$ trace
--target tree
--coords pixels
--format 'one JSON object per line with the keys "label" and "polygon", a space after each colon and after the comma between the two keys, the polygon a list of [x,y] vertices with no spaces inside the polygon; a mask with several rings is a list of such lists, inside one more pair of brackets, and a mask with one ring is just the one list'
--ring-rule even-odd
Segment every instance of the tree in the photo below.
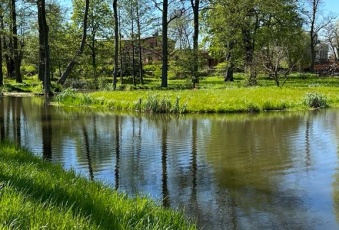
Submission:
{"label": "tree", "polygon": [[[44,91],[45,95],[49,95],[51,93],[50,86],[51,83],[50,78],[50,59],[49,38],[49,29],[47,24],[46,15],[46,7],[45,0],[38,0],[37,3],[38,9],[39,33],[39,44],[44,46],[43,47],[42,49],[41,46],[39,50],[40,56],[40,63],[43,62],[44,66],[42,69],[44,70],[44,74],[43,81]],[[41,38],[42,41],[40,41]]]}
{"label": "tree", "polygon": [[193,23],[194,27],[193,40],[193,61],[194,65],[193,70],[193,80],[192,78],[193,86],[194,89],[199,82],[198,66],[199,60],[199,15],[200,0],[190,0],[192,9],[193,9]]}
{"label": "tree", "polygon": [[338,21],[337,23],[333,23],[333,22],[331,23],[325,27],[325,34],[324,32],[325,41],[329,44],[334,60],[338,60],[339,42],[339,30]]}
{"label": "tree", "polygon": [[321,31],[335,19],[335,15],[326,15],[322,14],[321,9],[323,2],[322,0],[305,0],[306,2],[306,7],[302,10],[305,20],[306,25],[309,27],[310,46],[311,58],[311,63],[310,70],[313,71],[314,69],[315,62],[316,56],[316,46],[318,43],[319,39],[318,39],[321,32]]}
{"label": "tree", "polygon": [[113,88],[115,91],[117,84],[118,69],[119,63],[119,24],[118,15],[117,0],[113,0],[113,8],[114,26],[114,61],[113,80]]}
{"label": "tree", "polygon": [[[303,41],[302,19],[299,16],[296,5],[285,0],[285,3],[273,8],[268,15],[267,19],[265,21],[266,26],[259,30],[259,35],[257,40],[259,49],[256,54],[258,58],[257,62],[263,67],[264,72],[268,73],[269,75],[275,82],[278,87],[284,84],[289,74],[297,65],[301,60],[303,56],[302,48],[303,48],[301,41]],[[284,79],[283,83],[281,85],[281,79]],[[274,3],[279,5],[279,2]]]}
{"label": "tree", "polygon": [[74,57],[72,59],[67,66],[66,69],[60,78],[57,83],[63,85],[65,82],[76,63],[77,59],[81,56],[84,50],[86,41],[87,33],[87,24],[89,8],[89,0],[86,0],[85,3],[85,9],[83,17],[83,29],[81,42],[78,50]]}
{"label": "tree", "polygon": [[[168,26],[170,22],[177,18],[181,17],[185,11],[185,8],[181,5],[180,4],[184,3],[180,1],[179,2],[164,0],[162,1],[152,0],[158,10],[161,11],[162,33],[162,68],[161,87],[167,87],[168,85],[168,61],[169,55],[168,44]],[[170,15],[169,12],[170,5],[175,5],[176,9],[171,11]],[[181,6],[181,7],[177,7],[179,6],[177,5]]]}
{"label": "tree", "polygon": [[[98,73],[97,69],[100,59],[99,55],[99,51],[100,47],[103,47],[107,39],[111,38],[113,36],[111,27],[112,23],[111,17],[112,13],[107,1],[97,0],[92,0],[89,5],[87,25],[87,42],[84,51],[84,61],[89,61],[92,68],[90,71],[90,73],[93,78],[94,82],[94,86],[96,89],[99,87],[98,83]],[[84,6],[84,1],[80,0],[73,0],[73,14],[71,18],[73,27],[77,28],[81,28],[83,22]],[[86,70],[86,67],[82,68]]]}
{"label": "tree", "polygon": [[[286,22],[285,17],[290,17],[291,12],[295,16],[295,11],[296,6],[293,0],[274,1],[246,0],[237,1],[235,0],[216,0],[211,2],[211,7],[204,13],[208,27],[208,32],[211,36],[208,39],[210,46],[211,53],[214,57],[227,61],[225,79],[229,78],[233,71],[234,66],[242,67],[248,74],[248,85],[256,85],[257,65],[257,57],[256,53],[261,50],[262,46],[267,45],[259,41],[264,41],[263,36],[270,34],[264,31],[275,31],[279,34],[277,28],[277,24],[281,22]],[[295,21],[289,19],[289,23],[294,23],[299,21],[300,17],[295,17]],[[285,13],[281,13],[282,9],[290,9],[290,11]]]}
{"label": "tree", "polygon": [[[3,36],[1,32],[0,34],[0,87],[3,86],[3,73],[2,69],[3,59]],[[2,4],[4,3],[0,2],[0,24],[1,28],[0,29],[2,29],[3,21],[3,8]]]}
{"label": "tree", "polygon": [[11,14],[11,25],[13,45],[12,54],[14,63],[14,67],[15,75],[16,82],[20,83],[22,82],[22,78],[20,70],[20,57],[18,43],[17,24],[17,17],[16,6],[16,2],[15,0],[11,0],[11,6],[10,4]]}

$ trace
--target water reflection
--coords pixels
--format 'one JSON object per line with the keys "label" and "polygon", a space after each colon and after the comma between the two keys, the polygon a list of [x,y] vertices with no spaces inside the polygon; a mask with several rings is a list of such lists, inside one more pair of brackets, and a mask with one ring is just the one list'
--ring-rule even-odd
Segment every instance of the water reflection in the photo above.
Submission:
{"label": "water reflection", "polygon": [[68,111],[64,109],[50,106],[37,98],[0,98],[0,134],[1,140],[8,138],[35,151],[39,155],[48,160],[61,163],[67,169],[71,168],[91,179],[101,180],[116,189],[132,195],[139,194],[146,194],[161,202],[165,207],[184,208],[186,214],[197,220],[199,226],[208,229],[339,229],[338,206],[339,199],[338,140],[338,110],[326,110],[297,113],[281,113],[250,115],[228,115],[218,116],[196,115],[178,116],[112,114]]}

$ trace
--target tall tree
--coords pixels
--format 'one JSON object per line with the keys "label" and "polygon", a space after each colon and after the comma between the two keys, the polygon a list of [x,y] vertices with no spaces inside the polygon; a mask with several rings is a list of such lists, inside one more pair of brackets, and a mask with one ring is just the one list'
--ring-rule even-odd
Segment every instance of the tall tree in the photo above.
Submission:
{"label": "tall tree", "polygon": [[12,31],[13,47],[13,54],[12,52],[14,62],[14,66],[15,76],[16,82],[20,83],[22,82],[22,78],[20,70],[20,57],[18,43],[17,23],[16,0],[11,0],[11,27]]}
{"label": "tall tree", "polygon": [[[46,7],[45,0],[38,0],[37,3],[38,9],[39,31],[39,44],[44,46],[43,47],[42,49],[41,46],[39,50],[40,56],[40,63],[43,62],[43,66],[41,70],[43,69],[44,71],[43,76],[43,80],[44,92],[47,97],[51,92],[50,87],[51,82],[50,77],[50,59],[49,38],[49,28],[47,24],[46,15]],[[41,38],[42,41],[40,41]]]}
{"label": "tall tree", "polygon": [[[182,4],[183,4],[183,1],[178,1],[176,2],[175,0],[171,1],[165,0],[161,1],[153,0],[152,1],[155,5],[156,8],[160,11],[161,11],[162,33],[162,68],[161,87],[167,87],[168,85],[168,63],[169,55],[168,44],[169,46],[168,37],[168,27],[170,23],[171,22],[175,19],[181,17],[185,11],[185,9]],[[175,5],[175,9],[169,13],[170,5]]]}
{"label": "tall tree", "polygon": [[[84,52],[84,61],[87,59],[91,63],[92,69],[90,74],[93,78],[95,88],[99,87],[97,66],[98,67],[100,55],[99,48],[104,46],[103,39],[108,39],[112,37],[112,31],[111,27],[112,23],[111,17],[112,13],[108,3],[106,0],[92,0],[89,5],[87,29],[87,41]],[[83,18],[81,17],[84,13],[84,4],[85,4],[83,0],[73,0],[73,14],[71,18],[72,20],[72,26],[76,28],[81,28],[83,22]]]}
{"label": "tall tree", "polygon": [[310,68],[312,72],[314,69],[315,62],[316,56],[316,47],[318,43],[321,31],[335,19],[335,15],[328,14],[328,15],[322,13],[321,9],[322,9],[323,0],[305,0],[306,2],[305,7],[303,10],[303,14],[305,17],[305,21],[309,29],[310,42],[311,62]]}
{"label": "tall tree", "polygon": [[78,58],[81,56],[84,51],[86,41],[87,33],[87,26],[89,7],[89,0],[86,0],[85,3],[85,9],[83,17],[83,24],[82,37],[80,45],[78,50],[74,57],[72,59],[67,66],[66,69],[60,78],[57,83],[63,85],[68,77],[70,73],[74,67]]}
{"label": "tall tree", "polygon": [[[294,1],[290,0],[255,1],[249,0],[216,0],[211,2],[211,7],[206,11],[205,15],[209,30],[210,38],[209,43],[213,56],[227,61],[226,69],[226,73],[233,69],[235,64],[243,68],[248,74],[248,85],[256,85],[257,65],[257,53],[265,44],[261,42],[263,35],[268,35],[265,31],[277,30],[277,23],[286,22],[285,17],[289,17],[293,13],[294,17],[296,5]],[[299,21],[299,17],[295,16],[295,20],[289,20],[288,23],[294,23]],[[281,9],[291,9],[284,14],[281,14]]]}
{"label": "tall tree", "polygon": [[119,61],[119,28],[118,11],[117,0],[113,0],[113,8],[114,26],[114,61],[113,80],[113,88],[115,91],[117,84],[118,71]]}
{"label": "tall tree", "polygon": [[[0,34],[0,86],[3,86],[3,73],[2,69],[3,61],[3,36],[1,32]],[[0,2],[0,25],[4,24],[3,23],[3,4],[4,3]],[[1,27],[0,29],[2,29]]]}
{"label": "tall tree", "polygon": [[193,80],[192,78],[193,86],[194,89],[199,82],[199,75],[198,71],[199,61],[199,15],[200,0],[190,0],[191,2],[191,6],[193,10],[193,24],[194,26],[193,39]]}

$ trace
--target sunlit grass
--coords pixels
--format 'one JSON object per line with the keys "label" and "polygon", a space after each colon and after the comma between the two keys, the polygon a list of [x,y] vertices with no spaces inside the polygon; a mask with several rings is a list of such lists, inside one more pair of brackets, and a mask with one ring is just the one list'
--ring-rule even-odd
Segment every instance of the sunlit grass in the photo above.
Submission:
{"label": "sunlit grass", "polygon": [[91,182],[72,172],[65,172],[61,166],[46,162],[34,156],[30,152],[18,148],[8,143],[0,143],[0,229],[196,229],[193,225],[188,224],[181,213],[168,210],[162,208],[149,199],[141,197],[130,198],[107,187],[98,182]]}
{"label": "sunlit grass", "polygon": [[[325,104],[329,107],[339,107],[339,97],[337,93],[339,85],[339,78],[335,77],[319,77],[313,74],[302,74],[296,73],[290,75],[282,87],[277,87],[272,79],[264,75],[258,75],[257,79],[258,85],[254,87],[246,87],[246,75],[242,73],[236,73],[233,82],[223,82],[223,76],[209,76],[200,78],[200,82],[197,89],[192,89],[192,84],[189,78],[185,79],[169,79],[167,88],[160,87],[161,83],[161,78],[145,78],[145,85],[118,84],[118,90],[113,91],[106,86],[104,90],[85,93],[79,93],[75,90],[66,89],[54,100],[60,105],[83,107],[91,107],[96,109],[137,111],[148,112],[175,113],[214,113],[257,112],[275,110],[302,110],[312,108],[305,101],[306,96],[316,94],[323,96],[326,100]],[[14,89],[22,86],[31,87],[26,90],[42,91],[41,86],[34,79],[26,78],[22,84],[15,84],[14,80],[6,80],[4,91],[10,88]]]}
{"label": "sunlit grass", "polygon": [[204,113],[217,113],[226,112],[230,113],[237,112],[256,112],[274,110],[303,110],[311,108],[305,102],[305,97],[311,93],[317,93],[323,95],[329,107],[339,107],[339,99],[338,88],[334,87],[302,87],[280,88],[272,86],[270,87],[233,88],[217,89],[179,90],[158,90],[148,91],[144,90],[132,91],[102,91],[84,94],[80,93],[74,93],[73,97],[60,97],[59,102],[65,105],[76,105],[91,106],[94,108],[105,108],[111,110],[138,110],[156,112],[158,108],[150,109],[146,108],[147,103],[152,99],[157,98],[156,106],[160,106],[160,101],[165,99],[169,101],[171,106],[167,112],[172,111],[172,106],[176,104],[176,100],[179,100],[177,104],[178,110],[175,112]]}

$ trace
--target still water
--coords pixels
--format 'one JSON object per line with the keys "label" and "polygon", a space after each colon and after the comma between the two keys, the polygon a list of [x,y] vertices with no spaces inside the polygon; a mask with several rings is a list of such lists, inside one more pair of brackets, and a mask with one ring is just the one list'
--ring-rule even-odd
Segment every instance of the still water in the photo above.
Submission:
{"label": "still water", "polygon": [[60,163],[67,169],[73,169],[92,180],[100,180],[112,187],[130,195],[143,194],[151,197],[166,207],[183,209],[187,216],[196,220],[200,228],[207,229],[339,229],[339,110],[325,110],[304,112],[228,115],[189,115],[181,116],[101,113],[88,111],[75,111],[44,105],[42,98],[0,97],[0,138],[13,140],[32,150],[38,155],[54,162]]}

